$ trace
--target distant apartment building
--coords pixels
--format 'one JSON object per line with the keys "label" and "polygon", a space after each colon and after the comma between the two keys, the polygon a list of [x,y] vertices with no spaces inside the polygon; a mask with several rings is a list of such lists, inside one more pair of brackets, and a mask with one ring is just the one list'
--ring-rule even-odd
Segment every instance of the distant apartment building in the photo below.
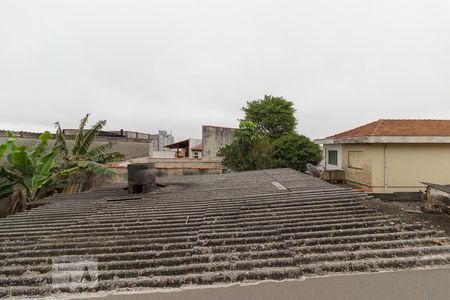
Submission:
{"label": "distant apartment building", "polygon": [[172,134],[171,133],[167,133],[167,131],[163,130],[159,130],[158,133],[158,151],[162,151],[166,150],[165,146],[168,145],[173,144],[174,142],[174,138]]}

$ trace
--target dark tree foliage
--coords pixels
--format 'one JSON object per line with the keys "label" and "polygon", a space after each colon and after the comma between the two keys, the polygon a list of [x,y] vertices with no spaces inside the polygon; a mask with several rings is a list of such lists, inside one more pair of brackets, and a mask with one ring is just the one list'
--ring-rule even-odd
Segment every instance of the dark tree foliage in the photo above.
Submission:
{"label": "dark tree foliage", "polygon": [[295,128],[297,124],[297,121],[294,115],[295,109],[292,102],[286,100],[282,97],[276,97],[268,95],[265,95],[263,99],[256,100],[247,102],[247,106],[242,108],[245,113],[245,117],[244,119],[255,123],[261,135],[268,135],[271,139],[275,139],[284,135],[295,132]]}
{"label": "dark tree foliage", "polygon": [[245,113],[245,119],[240,122],[240,126],[235,132],[233,143],[224,147],[219,150],[218,155],[224,157],[222,164],[233,171],[243,171],[279,167],[286,167],[305,172],[307,163],[318,164],[322,158],[322,153],[320,147],[313,143],[308,137],[296,133],[295,129],[297,122],[294,115],[295,111],[293,103],[286,100],[281,97],[265,96],[263,99],[247,102],[247,107],[241,108]]}
{"label": "dark tree foliage", "polygon": [[309,163],[316,165],[322,160],[322,152],[319,146],[305,136],[294,133],[292,134],[286,135],[274,141],[273,146],[273,158],[277,161],[279,166],[292,168],[302,172],[306,172],[306,164]]}
{"label": "dark tree foliage", "polygon": [[259,138],[257,129],[255,124],[251,122],[247,121],[240,121],[239,129],[235,130],[233,143],[220,148],[218,152],[218,156],[224,157],[222,164],[227,167],[235,171],[241,171],[252,170],[256,168],[255,163],[252,157],[252,150],[254,145]]}
{"label": "dark tree foliage", "polygon": [[267,136],[263,136],[258,138],[258,139],[254,144],[251,153],[251,158],[255,166],[255,169],[266,169],[276,167],[276,162],[273,158],[273,149],[271,139]]}

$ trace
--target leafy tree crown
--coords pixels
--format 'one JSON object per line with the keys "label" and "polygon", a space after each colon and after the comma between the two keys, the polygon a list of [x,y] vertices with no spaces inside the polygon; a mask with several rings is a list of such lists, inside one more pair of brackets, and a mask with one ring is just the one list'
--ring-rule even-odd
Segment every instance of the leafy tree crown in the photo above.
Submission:
{"label": "leafy tree crown", "polygon": [[268,135],[271,139],[275,139],[287,134],[295,132],[297,121],[294,115],[295,109],[292,102],[286,100],[282,97],[276,97],[265,94],[264,99],[260,99],[247,102],[247,106],[241,108],[245,113],[245,120],[253,122],[257,127],[259,131],[262,135]]}
{"label": "leafy tree crown", "polygon": [[273,142],[273,158],[278,161],[280,167],[287,167],[295,169],[302,172],[306,172],[306,164],[309,163],[316,165],[322,160],[322,152],[319,146],[305,136],[294,133],[292,134],[286,135]]}

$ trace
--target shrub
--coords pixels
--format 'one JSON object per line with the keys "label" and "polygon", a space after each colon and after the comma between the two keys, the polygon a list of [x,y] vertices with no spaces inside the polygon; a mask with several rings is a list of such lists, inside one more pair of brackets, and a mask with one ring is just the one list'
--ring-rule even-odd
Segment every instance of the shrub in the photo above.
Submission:
{"label": "shrub", "polygon": [[322,160],[322,152],[319,146],[305,136],[294,133],[293,134],[285,135],[274,141],[273,146],[273,157],[276,161],[276,164],[280,167],[288,167],[302,172],[306,172],[306,164],[309,163],[316,165]]}

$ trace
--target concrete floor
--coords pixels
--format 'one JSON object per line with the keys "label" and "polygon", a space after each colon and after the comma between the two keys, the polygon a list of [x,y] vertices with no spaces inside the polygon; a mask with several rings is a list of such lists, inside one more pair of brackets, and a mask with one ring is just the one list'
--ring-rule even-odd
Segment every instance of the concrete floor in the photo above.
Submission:
{"label": "concrete floor", "polygon": [[342,300],[357,299],[410,300],[431,299],[440,300],[449,299],[450,291],[450,268],[433,269],[391,272],[387,272],[353,275],[344,275],[310,278],[302,280],[289,280],[277,282],[273,281],[266,281],[248,285],[236,284],[228,286],[199,287],[188,289],[168,290],[155,292],[142,290],[132,294],[120,294],[91,298],[98,300],[142,300],[146,299],[157,300],[167,300],[171,299],[182,300],[208,300],[212,299],[219,300],[231,299],[236,300],[257,300],[274,299],[293,300],[303,299]]}

